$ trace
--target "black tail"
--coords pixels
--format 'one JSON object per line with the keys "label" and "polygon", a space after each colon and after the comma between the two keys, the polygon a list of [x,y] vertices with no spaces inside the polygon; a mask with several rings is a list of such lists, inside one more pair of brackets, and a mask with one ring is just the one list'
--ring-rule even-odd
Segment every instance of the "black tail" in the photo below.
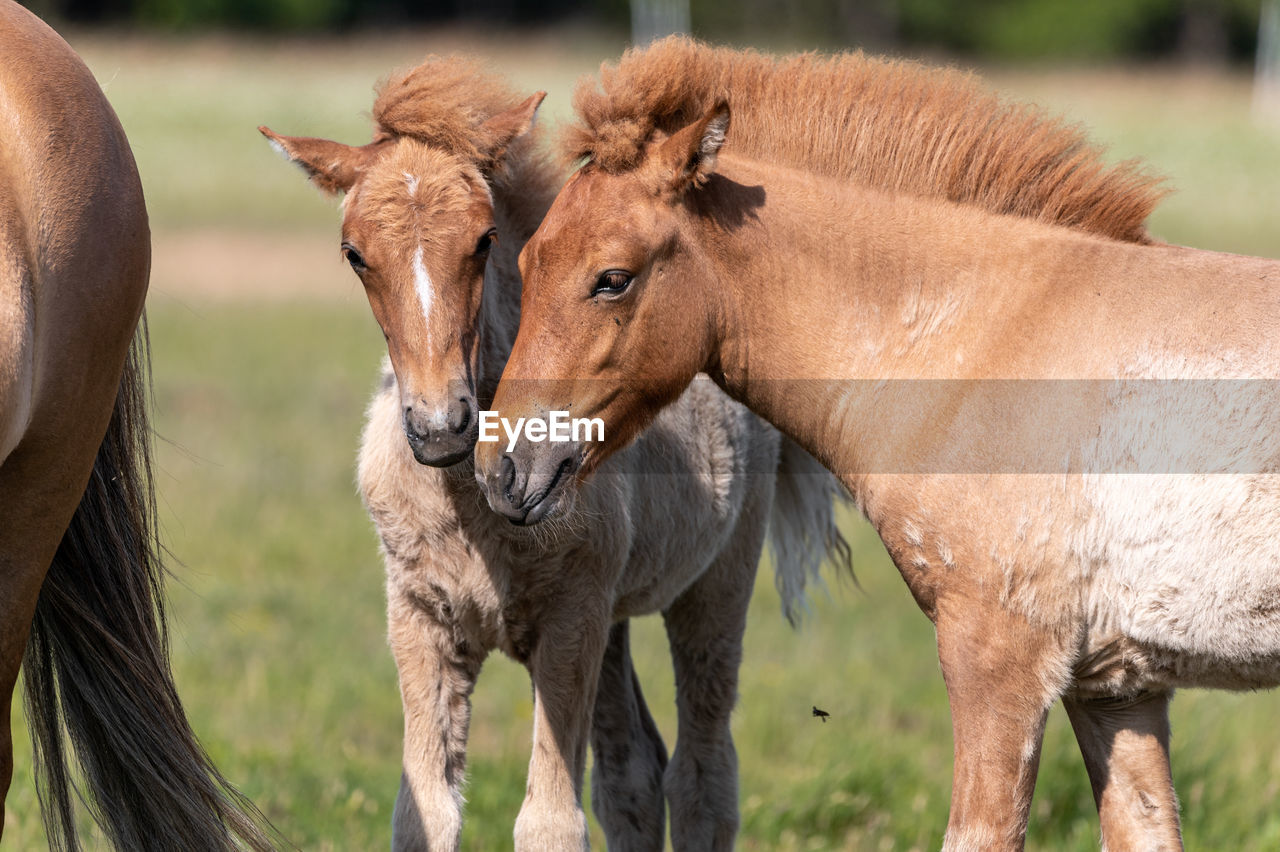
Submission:
{"label": "black tail", "polygon": [[265,818],[219,774],[195,738],[176,693],[169,664],[163,588],[164,574],[157,543],[148,412],[149,350],[144,323],[130,349],[109,429],[100,447],[88,485],[43,584],[24,658],[25,704],[34,746],[37,785],[50,846],[56,850],[78,850],[73,801],[80,794],[69,772],[64,727],[84,775],[87,794],[82,797],[114,846],[122,850],[182,850],[272,849]]}

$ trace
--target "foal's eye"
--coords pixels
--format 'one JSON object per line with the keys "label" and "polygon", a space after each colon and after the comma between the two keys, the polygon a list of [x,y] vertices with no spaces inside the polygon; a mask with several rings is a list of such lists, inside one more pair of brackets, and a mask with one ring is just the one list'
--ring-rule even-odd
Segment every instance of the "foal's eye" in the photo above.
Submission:
{"label": "foal's eye", "polygon": [[622,270],[611,270],[601,274],[592,290],[591,296],[604,295],[619,295],[626,291],[634,279],[630,273]]}
{"label": "foal's eye", "polygon": [[492,246],[497,240],[497,234],[496,229],[492,228],[481,236],[476,245],[475,254],[478,257],[483,257],[488,254]]}
{"label": "foal's eye", "polygon": [[360,254],[355,248],[349,245],[343,245],[342,250],[344,256],[354,271],[358,273],[362,272],[366,267],[363,257]]}

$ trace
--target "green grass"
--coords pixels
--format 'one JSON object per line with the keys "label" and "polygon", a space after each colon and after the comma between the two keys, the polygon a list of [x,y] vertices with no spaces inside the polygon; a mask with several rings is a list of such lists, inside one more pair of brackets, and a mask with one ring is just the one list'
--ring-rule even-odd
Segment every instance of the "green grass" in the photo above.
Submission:
{"label": "green grass", "polygon": [[[364,404],[372,388],[383,343],[355,284],[340,298],[259,301],[183,292],[181,281],[157,281],[152,307],[161,517],[179,581],[171,585],[176,676],[194,725],[221,767],[301,849],[385,849],[399,773],[400,713],[394,667],[385,643],[381,567],[374,534],[355,493],[353,463]],[[863,592],[836,582],[798,634],[785,627],[766,564],[753,600],[735,729],[740,758],[743,850],[930,849],[940,845],[950,788],[950,722],[929,627],[867,526],[850,518]],[[297,232],[333,234],[335,212],[261,141],[254,127],[364,141],[372,80],[430,50],[454,49],[458,37],[438,34],[312,45],[224,40],[150,41],[123,36],[74,38],[107,88],[135,145],[151,205],[157,253],[165,252],[167,232],[207,228],[267,232],[286,244]],[[1180,188],[1153,221],[1161,236],[1199,246],[1280,256],[1280,133],[1249,124],[1244,80],[1142,71],[1013,73],[1001,70],[999,85],[1085,122],[1120,156],[1145,155]],[[1189,848],[1280,848],[1278,696],[1186,692],[1174,702],[1174,765]],[[475,696],[465,845],[480,850],[508,848],[527,767],[532,709],[525,672],[505,659],[490,660]],[[1035,849],[1097,849],[1097,819],[1082,765],[1062,712],[1050,719],[1028,844]],[[565,113],[570,82],[619,45],[576,41],[561,49],[549,36],[535,34],[530,47],[512,39],[479,43],[524,88],[549,88],[549,119]],[[632,640],[646,694],[670,747],[675,740],[672,678],[660,623],[642,619]],[[7,802],[6,841],[16,850],[42,847],[20,714],[16,778]],[[230,245],[233,274],[268,292],[255,258]],[[826,725],[809,715],[814,704],[833,714]]]}

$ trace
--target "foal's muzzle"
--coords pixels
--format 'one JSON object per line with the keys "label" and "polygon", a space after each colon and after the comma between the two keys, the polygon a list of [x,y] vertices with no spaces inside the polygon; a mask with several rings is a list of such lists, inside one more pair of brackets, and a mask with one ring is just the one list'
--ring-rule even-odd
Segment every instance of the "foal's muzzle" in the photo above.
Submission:
{"label": "foal's muzzle", "polygon": [[404,409],[403,425],[407,440],[415,458],[419,463],[435,467],[447,467],[466,459],[473,451],[478,433],[478,418],[474,396],[469,393],[450,400],[446,406],[429,406],[424,400],[418,400]]}
{"label": "foal's muzzle", "polygon": [[496,469],[482,471],[478,465],[476,475],[492,509],[516,525],[533,525],[563,512],[572,504],[574,479],[581,462],[580,447],[575,443],[553,443],[535,444],[521,442],[509,452],[503,453],[497,461]]}

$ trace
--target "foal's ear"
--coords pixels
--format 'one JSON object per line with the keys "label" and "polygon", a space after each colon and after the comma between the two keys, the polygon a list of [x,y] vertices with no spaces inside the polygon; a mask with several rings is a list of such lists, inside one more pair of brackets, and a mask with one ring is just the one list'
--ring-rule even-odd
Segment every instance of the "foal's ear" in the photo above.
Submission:
{"label": "foal's ear", "polygon": [[703,185],[713,172],[717,155],[724,143],[730,120],[729,104],[723,99],[717,102],[703,117],[682,129],[663,142],[659,148],[657,156],[662,167],[667,188],[678,195],[693,187]]}
{"label": "foal's ear", "polygon": [[392,141],[388,138],[378,139],[366,145],[357,147],[318,138],[285,136],[275,133],[265,126],[261,126],[257,129],[279,153],[303,168],[319,188],[331,194],[347,191],[353,186],[360,173],[374,161],[379,152]]}
{"label": "foal's ear", "polygon": [[535,123],[537,111],[546,95],[546,91],[538,91],[517,106],[491,117],[481,125],[478,146],[491,163],[496,164],[502,160],[510,146],[515,140],[529,131]]}

